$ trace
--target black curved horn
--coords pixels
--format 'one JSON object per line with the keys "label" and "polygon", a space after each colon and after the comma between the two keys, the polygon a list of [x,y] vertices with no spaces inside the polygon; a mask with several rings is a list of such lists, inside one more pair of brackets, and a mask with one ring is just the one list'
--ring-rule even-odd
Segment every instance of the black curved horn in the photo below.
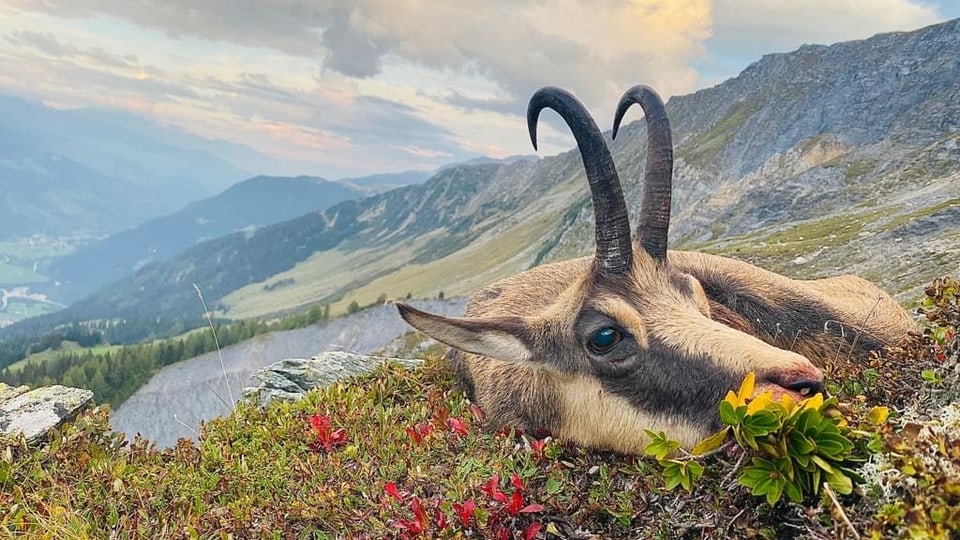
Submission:
{"label": "black curved horn", "polygon": [[663,261],[666,257],[671,204],[673,161],[673,150],[671,129],[663,101],[653,89],[644,85],[636,85],[627,91],[621,98],[616,111],[612,134],[615,139],[624,115],[632,104],[639,104],[642,108],[647,121],[647,131],[648,141],[641,209],[637,231],[637,241],[654,260]]}
{"label": "black curved horn", "polygon": [[533,94],[528,105],[527,118],[529,132],[533,146],[537,149],[537,124],[540,112],[545,108],[553,109],[564,119],[574,136],[580,152],[591,191],[595,217],[596,250],[595,265],[602,274],[613,275],[628,273],[632,265],[632,249],[630,225],[618,175],[612,157],[599,129],[583,105],[570,92],[554,87],[543,87]]}

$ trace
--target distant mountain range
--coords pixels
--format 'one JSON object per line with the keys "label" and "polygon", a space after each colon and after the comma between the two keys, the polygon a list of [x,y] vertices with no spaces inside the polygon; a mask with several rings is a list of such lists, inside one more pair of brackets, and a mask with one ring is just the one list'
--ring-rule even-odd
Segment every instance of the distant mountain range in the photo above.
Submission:
{"label": "distant mountain range", "polygon": [[286,220],[311,212],[322,210],[337,203],[360,196],[363,192],[344,184],[306,176],[292,178],[259,176],[236,184],[219,194],[190,204],[180,211],[148,221],[136,227],[109,236],[55,261],[45,274],[57,281],[57,285],[38,288],[61,301],[71,302],[99,287],[133,273],[146,264],[167,259],[199,242],[212,239],[242,230],[251,235],[256,228]]}
{"label": "distant mountain range", "polygon": [[461,165],[501,164],[511,164],[524,161],[531,162],[535,162],[541,159],[537,154],[528,154],[526,155],[515,155],[502,158],[494,158],[486,156],[482,156],[470,159],[460,163],[456,163],[443,166],[438,170],[441,170]]}
{"label": "distant mountain range", "polygon": [[0,95],[0,212],[7,217],[0,225],[0,240],[27,234],[74,235],[102,235],[138,224],[145,220],[178,209],[193,200],[212,195],[249,176],[246,167],[264,168],[271,161],[248,148],[223,141],[213,141],[188,134],[178,129],[159,125],[126,113],[94,109],[59,110],[19,98]]}
{"label": "distant mountain range", "polygon": [[[742,258],[795,277],[812,277],[852,272],[874,280],[907,302],[930,277],[960,269],[960,70],[960,22],[956,20],[912,32],[883,34],[865,40],[825,46],[805,46],[791,53],[767,55],[730,80],[709,89],[669,100],[668,110],[673,127],[676,159],[671,237],[673,249],[697,249]],[[381,295],[427,297],[468,293],[494,280],[541,263],[590,253],[593,242],[592,209],[579,155],[572,151],[553,157],[509,163],[465,164],[443,169],[425,183],[342,203],[292,220],[199,243],[170,260],[145,265],[134,275],[111,284],[62,311],[12,326],[8,332],[34,331],[69,321],[118,317],[177,319],[197,317],[194,282],[203,289],[207,302],[227,318],[264,316],[329,302],[336,314],[353,301],[367,305]],[[629,209],[639,209],[640,171],[645,155],[645,126],[642,120],[626,126],[611,148],[624,182]],[[614,104],[606,111],[593,111],[601,125],[613,120]]]}
{"label": "distant mountain range", "polygon": [[435,173],[431,171],[404,171],[406,172],[378,174],[363,177],[338,179],[337,182],[359,189],[369,194],[379,193],[400,187],[423,183]]}

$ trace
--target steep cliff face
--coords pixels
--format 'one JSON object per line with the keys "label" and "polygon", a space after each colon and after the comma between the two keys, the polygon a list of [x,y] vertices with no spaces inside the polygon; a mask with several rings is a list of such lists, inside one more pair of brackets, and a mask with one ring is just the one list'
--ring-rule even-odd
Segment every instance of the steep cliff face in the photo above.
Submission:
{"label": "steep cliff face", "polygon": [[[734,79],[712,88],[672,100],[669,107],[676,132],[680,169],[691,168],[678,174],[677,235],[682,236],[701,227],[696,219],[688,223],[683,217],[700,216],[703,221],[726,218],[729,232],[740,233],[776,219],[816,217],[843,204],[865,202],[876,189],[876,181],[903,172],[940,145],[946,152],[944,166],[927,167],[925,178],[956,169],[956,136],[960,130],[960,66],[960,20],[906,33],[883,34],[863,41],[841,43],[831,46],[805,46],[794,52],[765,56]],[[736,200],[716,203],[698,193],[706,187],[720,190]],[[763,190],[774,195],[773,200],[756,200]],[[745,211],[743,203],[756,208],[755,212]]]}

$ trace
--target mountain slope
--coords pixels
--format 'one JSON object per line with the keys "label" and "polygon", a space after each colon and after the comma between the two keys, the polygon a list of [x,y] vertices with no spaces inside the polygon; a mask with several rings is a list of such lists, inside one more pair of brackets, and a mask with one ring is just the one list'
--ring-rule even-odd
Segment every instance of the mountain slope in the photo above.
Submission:
{"label": "mountain slope", "polygon": [[[960,268],[957,225],[960,215],[960,20],[905,33],[884,34],[862,41],[802,48],[792,53],[764,56],[733,80],[668,102],[677,154],[671,236],[674,248],[695,248],[740,257],[796,277],[813,277],[852,271],[879,282],[906,301],[928,277]],[[136,275],[104,289],[58,315],[66,320],[114,316],[194,317],[192,282],[198,283],[226,317],[262,316],[318,302],[334,302],[335,311],[353,300],[367,304],[381,294],[393,296],[467,293],[495,279],[540,263],[590,253],[593,244],[592,211],[578,153],[573,151],[535,162],[455,167],[441,171],[427,183],[340,205],[246,235],[234,235],[195,246],[175,260],[142,268]],[[631,209],[639,209],[640,171],[646,149],[643,121],[626,126],[612,147]],[[613,116],[611,111],[593,111],[601,124]]]}
{"label": "mountain slope", "polygon": [[[411,262],[406,258],[397,258],[395,266],[386,254],[394,248],[414,242],[409,258],[426,261],[454,251],[470,241],[476,229],[485,227],[485,220],[511,212],[516,203],[504,195],[487,194],[477,208],[465,213],[464,208],[492,185],[491,179],[504,174],[504,166],[484,165],[451,169],[437,175],[426,184],[399,189],[357,201],[345,201],[325,211],[311,213],[281,224],[265,227],[250,233],[238,233],[195,245],[175,260],[146,266],[132,278],[113,284],[78,302],[57,316],[99,318],[99,314],[137,318],[146,316],[145,307],[156,316],[167,318],[191,316],[196,312],[196,295],[182,295],[184,285],[191,289],[194,282],[202,288],[206,298],[218,299],[252,282],[258,282],[290,268],[314,254],[335,248],[353,250],[382,249],[375,269],[358,269],[353,279],[360,280],[398,268]],[[505,175],[512,177],[533,169],[530,165],[518,164]],[[264,290],[284,290],[298,283],[269,284]],[[148,307],[141,299],[147,295],[160,302]],[[178,277],[167,274],[174,266],[182,269]],[[430,235],[449,224],[446,235]],[[186,260],[189,267],[179,266]]]}
{"label": "mountain slope", "polygon": [[[149,197],[143,198],[144,190],[107,176],[65,157],[19,149],[24,145],[21,136],[0,125],[0,241],[35,235],[60,236],[76,236],[99,235],[135,224],[144,213],[156,210]],[[115,205],[115,200],[126,200],[127,204],[121,206]]]}
{"label": "mountain slope", "polygon": [[[80,232],[92,231],[96,234],[115,231],[181,207],[189,202],[218,192],[250,175],[226,159],[248,164],[269,164],[268,159],[238,145],[196,137],[177,129],[159,125],[126,113],[92,109],[58,110],[20,98],[0,95],[0,176],[6,187],[16,183],[22,197],[29,195],[28,206],[43,206],[51,209],[46,218],[47,229],[59,231],[72,225]],[[23,171],[42,171],[49,182],[68,184],[80,170],[85,177],[95,176],[101,189],[84,198],[65,193],[57,199],[30,191],[31,181],[22,175]],[[53,161],[70,164],[67,170],[45,166]],[[11,202],[0,207],[1,212],[11,212],[17,208]],[[87,219],[85,212],[93,209],[101,220]],[[100,205],[113,207],[113,212],[101,212]],[[127,218],[135,212],[141,216],[135,222]],[[0,229],[0,237],[10,237],[12,233]],[[113,189],[106,197],[100,197],[107,188]],[[99,200],[99,206],[86,204],[93,200]],[[61,211],[75,201],[76,207]]]}
{"label": "mountain slope", "polygon": [[234,185],[218,195],[192,203],[180,211],[144,223],[136,227],[110,236],[57,260],[46,273],[60,284],[47,292],[62,302],[73,301],[99,287],[133,273],[145,264],[164,260],[205,239],[210,239],[253,227],[259,227],[286,220],[360,196],[360,191],[342,184],[305,176],[293,178],[259,176]]}

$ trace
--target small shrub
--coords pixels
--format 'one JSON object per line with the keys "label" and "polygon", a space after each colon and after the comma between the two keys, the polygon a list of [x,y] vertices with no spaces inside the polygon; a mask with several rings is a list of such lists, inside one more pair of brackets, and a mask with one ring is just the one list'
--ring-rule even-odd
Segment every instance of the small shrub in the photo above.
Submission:
{"label": "small shrub", "polygon": [[921,301],[921,306],[918,310],[932,324],[924,332],[928,336],[937,344],[935,353],[938,360],[943,361],[948,356],[957,354],[960,349],[960,342],[957,338],[957,329],[960,325],[960,282],[950,277],[942,277],[934,280],[932,284],[925,289],[926,297]]}
{"label": "small shrub", "polygon": [[[775,401],[771,390],[752,398],[756,376],[750,371],[737,393],[731,391],[719,405],[719,416],[725,427],[696,446],[688,459],[666,459],[667,455],[680,448],[678,443],[666,440],[662,433],[654,435],[645,452],[663,464],[667,490],[680,485],[689,491],[703,473],[703,466],[695,461],[696,457],[719,449],[731,434],[739,447],[751,454],[750,464],[740,471],[739,482],[757,496],[762,496],[773,507],[785,493],[792,502],[800,502],[806,497],[819,494],[824,483],[839,494],[851,494],[854,484],[864,481],[853,469],[882,448],[882,442],[878,433],[848,428],[847,422],[835,408],[836,398],[824,399],[821,393],[798,402],[786,395]],[[877,407],[870,411],[870,420],[879,426],[887,419],[888,411],[883,407]]]}

